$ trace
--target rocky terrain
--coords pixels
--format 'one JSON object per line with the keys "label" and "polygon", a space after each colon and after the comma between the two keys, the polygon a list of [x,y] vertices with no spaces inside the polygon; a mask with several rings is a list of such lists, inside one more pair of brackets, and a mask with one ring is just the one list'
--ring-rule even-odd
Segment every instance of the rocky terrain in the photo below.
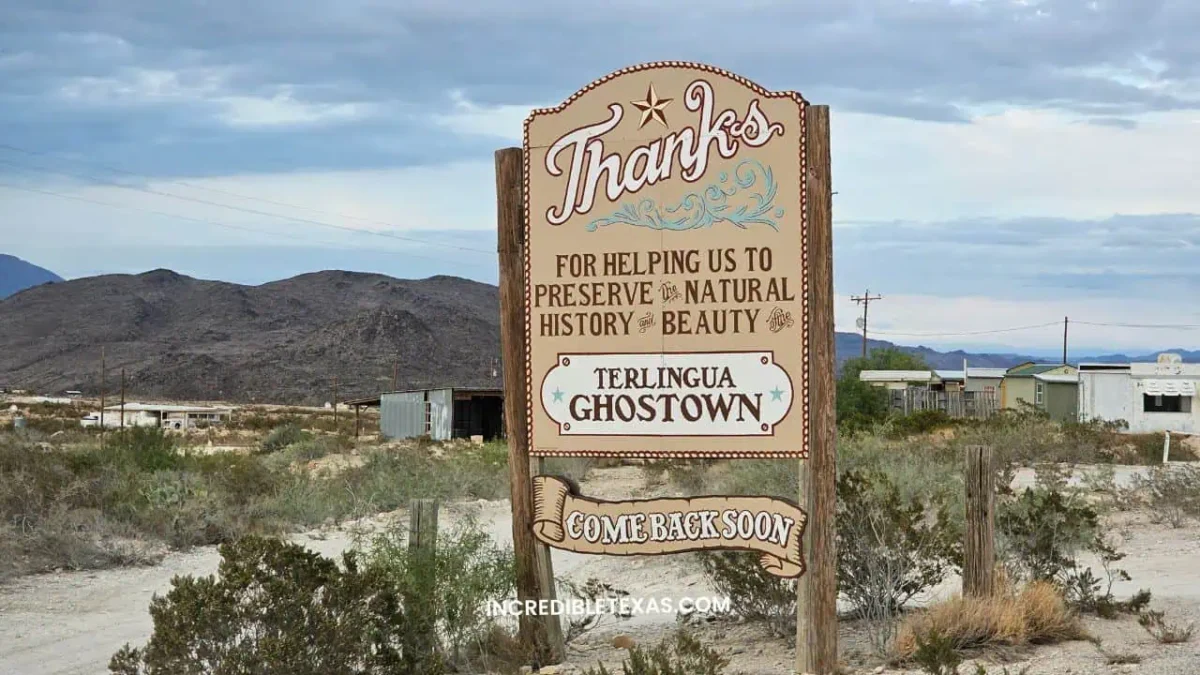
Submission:
{"label": "rocky terrain", "polygon": [[162,269],[137,275],[105,275],[34,287],[0,302],[0,385],[53,393],[74,388],[93,395],[100,390],[102,345],[105,352],[108,394],[117,393],[121,367],[126,370],[127,392],[140,397],[198,400],[262,401],[317,404],[332,399],[333,377],[338,377],[340,399],[391,389],[394,369],[398,367],[398,385],[499,386],[492,374],[499,352],[498,288],[448,276],[416,281],[400,280],[381,275],[327,271],[256,286],[198,280]]}

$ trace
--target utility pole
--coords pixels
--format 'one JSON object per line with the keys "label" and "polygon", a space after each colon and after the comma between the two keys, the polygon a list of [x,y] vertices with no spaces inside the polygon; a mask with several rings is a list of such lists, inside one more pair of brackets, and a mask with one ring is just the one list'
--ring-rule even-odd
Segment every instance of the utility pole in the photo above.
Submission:
{"label": "utility pole", "polygon": [[392,391],[398,391],[398,382],[399,364],[397,359],[393,366]]}
{"label": "utility pole", "polygon": [[1069,318],[1064,316],[1063,350],[1062,362],[1065,366],[1068,362],[1068,328]]}
{"label": "utility pole", "polygon": [[333,378],[333,405],[335,428],[335,433],[338,428],[338,379],[336,375]]}
{"label": "utility pole", "polygon": [[852,296],[851,299],[858,304],[863,305],[863,314],[861,319],[862,339],[862,357],[866,359],[867,353],[867,341],[868,317],[869,303],[873,300],[877,300],[882,299],[882,295],[870,296],[869,288],[863,296]]}
{"label": "utility pole", "polygon": [[125,368],[121,367],[120,401],[120,426],[123,435],[125,427]]}
{"label": "utility pole", "polygon": [[105,440],[105,399],[106,377],[106,358],[105,349],[102,345],[101,362],[100,404],[100,429],[101,449],[104,450]]}

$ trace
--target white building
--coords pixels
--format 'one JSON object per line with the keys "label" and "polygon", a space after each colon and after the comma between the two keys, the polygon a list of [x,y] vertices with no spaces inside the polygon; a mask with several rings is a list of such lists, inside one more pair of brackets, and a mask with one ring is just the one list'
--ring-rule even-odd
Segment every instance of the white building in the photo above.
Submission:
{"label": "white building", "polygon": [[1126,421],[1131,432],[1138,433],[1170,432],[1200,433],[1200,406],[1196,405],[1197,385],[1200,380],[1200,364],[1184,364],[1177,354],[1161,354],[1156,363],[1109,364],[1079,364],[1079,414],[1081,420]]}
{"label": "white building", "polygon": [[[233,410],[206,406],[191,406],[167,404],[150,404],[129,402],[124,405],[124,413],[122,417],[122,406],[118,404],[104,408],[103,425],[107,428],[120,428],[123,422],[125,427],[156,427],[179,430],[193,428],[202,423],[211,425],[220,424],[229,420]],[[94,412],[82,418],[81,423],[84,427],[100,426],[101,422],[101,413]]]}
{"label": "white building", "polygon": [[860,381],[876,386],[894,390],[902,390],[912,386],[927,387],[937,379],[933,371],[905,370],[862,370],[859,375]]}

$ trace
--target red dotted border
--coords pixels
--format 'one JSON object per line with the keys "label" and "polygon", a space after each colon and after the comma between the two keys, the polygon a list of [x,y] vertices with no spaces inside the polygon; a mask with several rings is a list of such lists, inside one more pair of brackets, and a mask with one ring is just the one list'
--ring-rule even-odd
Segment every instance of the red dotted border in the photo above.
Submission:
{"label": "red dotted border", "polygon": [[[807,128],[806,113],[808,102],[796,91],[771,91],[746,78],[717,67],[686,61],[658,61],[626,67],[595,80],[573,94],[558,106],[534,109],[523,123],[523,205],[525,220],[524,263],[524,289],[526,353],[525,358],[525,382],[529,411],[526,422],[527,443],[531,456],[639,458],[708,458],[715,459],[794,458],[807,459],[810,454],[810,396],[809,389],[811,362],[809,287],[809,218],[807,210],[808,195]],[[572,451],[538,452],[534,443],[532,405],[533,391],[532,354],[530,349],[532,333],[530,274],[532,232],[530,206],[530,124],[537,116],[560,113],[583,95],[612,80],[627,74],[666,68],[693,70],[721,76],[733,80],[763,97],[793,99],[798,105],[800,131],[799,174],[800,178],[801,210],[802,319],[803,365],[801,377],[803,395],[802,410],[803,439],[801,452],[702,452],[640,451],[630,452],[608,451]]]}

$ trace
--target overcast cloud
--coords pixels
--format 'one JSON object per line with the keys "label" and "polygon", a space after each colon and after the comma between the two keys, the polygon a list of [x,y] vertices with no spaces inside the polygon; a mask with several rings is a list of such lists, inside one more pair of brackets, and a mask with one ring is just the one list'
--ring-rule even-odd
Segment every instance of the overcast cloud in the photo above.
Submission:
{"label": "overcast cloud", "polygon": [[[869,287],[890,297],[879,303],[879,330],[931,333],[982,330],[1085,314],[1100,321],[1180,322],[1180,301],[1199,291],[1200,190],[1200,4],[1186,0],[878,0],[589,2],[392,0],[120,1],[0,0],[0,184],[0,248],[69,276],[170,267],[201,276],[254,283],[303,271],[341,266],[412,277],[445,272],[491,281],[495,278],[491,152],[519,141],[520,123],[530,108],[560,101],[591,80],[631,63],[660,59],[696,60],[727,67],[772,89],[795,89],[833,109],[838,328],[852,328],[854,307],[844,297]],[[1125,331],[1095,327],[1095,343],[1124,347],[1197,346],[1196,331]],[[1052,332],[999,336],[1012,345],[1054,343]],[[962,343],[951,335],[925,343]]]}

